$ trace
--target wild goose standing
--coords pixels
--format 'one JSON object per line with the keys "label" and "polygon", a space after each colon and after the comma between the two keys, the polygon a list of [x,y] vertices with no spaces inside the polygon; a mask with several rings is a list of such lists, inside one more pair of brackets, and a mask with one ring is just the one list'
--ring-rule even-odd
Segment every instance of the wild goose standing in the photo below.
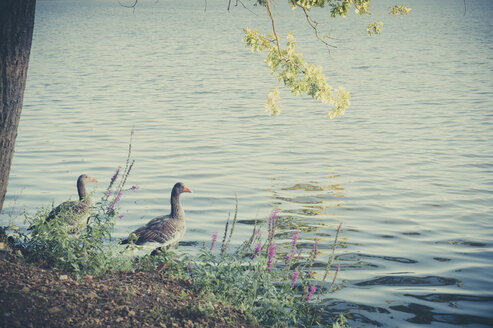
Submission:
{"label": "wild goose standing", "polygon": [[92,199],[86,190],[86,183],[97,182],[97,180],[85,174],[83,174],[78,177],[77,186],[79,201],[67,201],[62,203],[51,211],[45,221],[48,222],[56,218],[59,218],[74,226],[79,227],[87,223],[87,219],[91,216],[94,203]]}
{"label": "wild goose standing", "polygon": [[174,245],[183,238],[186,230],[185,217],[185,213],[180,202],[180,195],[185,192],[193,192],[182,183],[178,182],[174,186],[171,192],[171,196],[170,200],[171,206],[171,213],[167,215],[157,217],[148,222],[146,225],[137,229],[129,235],[135,235],[135,237],[123,240],[121,244],[133,243],[132,239],[136,240],[134,244],[141,245],[148,243],[156,243],[158,247],[168,248]]}

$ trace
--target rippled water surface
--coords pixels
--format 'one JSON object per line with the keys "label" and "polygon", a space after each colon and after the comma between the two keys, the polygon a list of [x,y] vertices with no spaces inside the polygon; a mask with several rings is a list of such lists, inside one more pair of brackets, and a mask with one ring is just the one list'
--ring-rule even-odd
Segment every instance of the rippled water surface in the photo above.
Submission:
{"label": "rippled water surface", "polygon": [[[333,85],[344,85],[352,94],[352,104],[343,118],[327,121],[327,109],[309,99],[292,97],[283,89],[283,115],[269,118],[263,108],[268,89],[276,85],[259,56],[251,53],[241,42],[243,26],[252,26],[269,31],[269,20],[261,8],[252,8],[256,15],[239,7],[227,13],[225,3],[208,1],[205,14],[203,1],[141,1],[135,11],[120,7],[116,1],[38,1],[28,82],[4,213],[0,218],[1,225],[21,211],[76,198],[75,180],[80,173],[87,173],[101,181],[93,187],[97,195],[103,192],[116,167],[125,162],[131,129],[135,131],[132,147],[135,166],[128,182],[141,188],[125,196],[121,205],[125,217],[117,222],[116,235],[120,237],[157,215],[169,212],[169,192],[175,181],[183,181],[194,193],[182,196],[189,227],[182,247],[191,247],[210,239],[212,232],[221,231],[229,212],[234,211],[236,194],[239,202],[238,240],[247,237],[254,219],[265,220],[274,208],[279,208],[282,228],[288,238],[291,231],[302,229],[301,242],[308,250],[316,237],[321,238],[322,254],[315,266],[322,268],[329,257],[335,229],[343,221],[336,263],[341,265],[340,287],[327,301],[327,318],[336,313],[347,313],[353,327],[410,327],[414,325],[440,327],[493,327],[493,63],[493,2],[486,0],[468,0],[465,17],[463,1],[408,1],[413,13],[406,19],[380,16],[361,20],[354,18],[330,20],[316,16],[335,37],[343,38],[329,56],[306,25],[303,14],[280,5],[275,9],[281,35],[293,28],[308,59],[320,62]],[[365,34],[365,24],[376,18],[385,21],[383,36],[369,39]],[[374,11],[385,11],[385,3]]]}

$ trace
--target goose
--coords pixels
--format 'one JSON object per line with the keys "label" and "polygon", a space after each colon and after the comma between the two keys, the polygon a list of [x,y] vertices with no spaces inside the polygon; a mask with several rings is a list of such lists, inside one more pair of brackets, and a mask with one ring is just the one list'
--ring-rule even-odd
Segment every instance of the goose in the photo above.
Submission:
{"label": "goose", "polygon": [[87,219],[91,216],[94,203],[92,199],[86,190],[86,183],[97,182],[97,180],[85,174],[81,174],[77,180],[77,186],[79,201],[67,201],[60,204],[50,212],[45,221],[48,222],[56,218],[60,218],[72,226],[79,227],[87,224]]}
{"label": "goose", "polygon": [[137,245],[141,245],[148,244],[158,246],[153,253],[154,254],[160,248],[165,248],[167,249],[173,246],[182,239],[186,231],[185,214],[180,202],[180,195],[183,193],[189,193],[193,192],[182,183],[178,181],[172,189],[170,198],[171,208],[171,213],[167,215],[159,216],[151,220],[145,225],[137,229],[131,233],[129,238],[121,241],[121,244],[135,243]]}

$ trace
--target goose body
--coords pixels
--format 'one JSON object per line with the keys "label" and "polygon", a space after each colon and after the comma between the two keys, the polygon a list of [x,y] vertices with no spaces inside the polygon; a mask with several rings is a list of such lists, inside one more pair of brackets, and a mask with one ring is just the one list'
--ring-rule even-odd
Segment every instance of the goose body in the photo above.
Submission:
{"label": "goose body", "polygon": [[183,238],[186,230],[185,213],[180,202],[180,195],[185,192],[191,192],[191,190],[178,181],[174,186],[171,192],[170,202],[171,204],[171,210],[170,214],[156,217],[143,226],[135,230],[131,235],[135,235],[135,237],[124,240],[120,243],[124,244],[133,243],[132,239],[135,240],[135,244],[168,248],[174,245]]}

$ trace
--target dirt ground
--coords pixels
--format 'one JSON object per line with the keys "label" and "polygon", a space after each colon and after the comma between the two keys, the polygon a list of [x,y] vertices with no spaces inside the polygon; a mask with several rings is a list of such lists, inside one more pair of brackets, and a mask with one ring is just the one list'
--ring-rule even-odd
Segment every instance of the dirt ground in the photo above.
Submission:
{"label": "dirt ground", "polygon": [[77,281],[71,274],[21,263],[15,260],[0,259],[0,327],[212,327],[257,327],[245,314],[224,303],[216,301],[210,296],[198,295],[189,281],[175,279],[167,274],[165,267],[158,272],[115,272],[102,277],[85,277]]}

